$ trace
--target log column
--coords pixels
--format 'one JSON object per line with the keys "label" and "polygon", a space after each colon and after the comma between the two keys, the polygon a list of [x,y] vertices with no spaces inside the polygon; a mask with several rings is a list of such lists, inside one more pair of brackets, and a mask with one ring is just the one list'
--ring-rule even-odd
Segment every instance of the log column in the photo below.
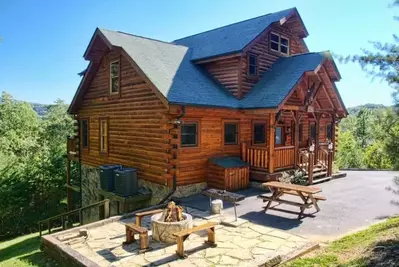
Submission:
{"label": "log column", "polygon": [[294,139],[294,147],[295,145],[294,154],[294,168],[296,168],[298,164],[298,160],[299,154],[298,155],[299,149],[299,130],[300,118],[298,110],[297,112],[296,110],[294,119],[295,125],[294,130],[295,128]]}
{"label": "log column", "polygon": [[316,116],[316,121],[315,125],[316,129],[315,146],[314,157],[314,164],[318,164],[317,163],[319,152],[319,150],[320,126],[321,113],[317,113]]}
{"label": "log column", "polygon": [[273,173],[274,171],[274,164],[275,156],[274,158],[275,142],[275,115],[274,113],[270,113],[269,116],[269,129],[268,156],[268,171],[269,173]]}

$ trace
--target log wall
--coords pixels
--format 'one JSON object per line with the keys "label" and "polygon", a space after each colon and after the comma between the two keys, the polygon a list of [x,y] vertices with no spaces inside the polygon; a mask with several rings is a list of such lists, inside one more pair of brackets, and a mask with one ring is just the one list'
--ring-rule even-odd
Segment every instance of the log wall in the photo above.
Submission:
{"label": "log wall", "polygon": [[[218,156],[240,156],[240,143],[245,142],[252,143],[252,121],[261,121],[266,123],[266,137],[268,138],[269,133],[267,121],[268,114],[266,111],[250,115],[238,110],[208,108],[190,107],[186,107],[186,115],[181,119],[187,122],[197,122],[199,125],[199,147],[189,147],[185,148],[179,146],[178,157],[178,184],[182,185],[202,182],[206,181],[208,158]],[[237,145],[224,145],[223,127],[225,120],[236,120],[239,124],[239,136]]]}
{"label": "log wall", "polygon": [[[135,70],[127,59],[116,51],[112,51],[102,58],[100,67],[85,94],[81,107],[78,112],[78,118],[89,119],[89,149],[83,150],[81,159],[83,164],[95,167],[105,164],[120,164],[138,169],[139,178],[164,185],[168,182],[165,178],[165,171],[168,167],[167,159],[167,147],[168,139],[164,136],[168,134],[167,127],[161,127],[167,123],[166,115],[167,109],[143,79]],[[120,58],[121,78],[120,95],[113,96],[109,95],[109,63]],[[99,152],[99,118],[108,118],[109,147],[107,155]]]}

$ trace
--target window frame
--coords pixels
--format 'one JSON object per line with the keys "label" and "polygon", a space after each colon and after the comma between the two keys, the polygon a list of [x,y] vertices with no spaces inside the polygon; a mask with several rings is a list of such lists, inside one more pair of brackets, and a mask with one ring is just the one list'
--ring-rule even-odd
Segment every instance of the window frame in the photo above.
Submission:
{"label": "window frame", "polygon": [[[274,32],[270,32],[269,37],[269,47],[270,51],[278,53],[282,54],[280,55],[289,56],[290,54],[290,38],[283,34],[281,34]],[[271,45],[273,43],[278,45],[278,50],[273,49]],[[287,53],[282,52],[281,50],[281,46],[283,46],[287,48]],[[274,35],[278,36],[278,42],[273,40],[272,39],[272,35]],[[286,40],[287,40],[287,45],[282,44],[281,39],[282,38]]]}
{"label": "window frame", "polygon": [[[237,120],[223,120],[222,128],[222,132],[223,144],[225,146],[235,146],[239,145],[239,141],[240,131],[239,121]],[[226,124],[235,124],[237,126],[236,129],[236,135],[235,133],[236,138],[236,142],[234,143],[226,143],[225,140],[225,128]]]}
{"label": "window frame", "polygon": [[[83,150],[89,150],[90,144],[90,122],[89,118],[84,117],[86,118],[80,118],[80,145]],[[86,121],[87,123],[87,146],[84,146],[83,143],[83,121]]]}
{"label": "window frame", "polygon": [[[186,120],[182,121],[182,125],[180,127],[180,140],[179,144],[182,149],[195,149],[200,147],[200,124],[199,120],[195,120],[189,119],[190,120]],[[194,145],[182,145],[182,126],[185,124],[196,124],[196,144]]]}
{"label": "window frame", "polygon": [[[100,118],[99,119],[99,150],[100,154],[104,155],[108,155],[109,151],[109,121],[108,117],[102,117]],[[104,151],[103,146],[103,133],[102,122],[105,122],[106,124],[106,148]]]}
{"label": "window frame", "polygon": [[[275,147],[280,147],[285,146],[285,127],[286,126],[278,124],[280,125],[276,125],[274,133],[274,141]],[[277,132],[277,128],[281,128],[281,144],[277,144],[276,139],[277,141],[277,134],[276,136]]]}
{"label": "window frame", "polygon": [[[109,94],[112,95],[118,95],[120,94],[121,86],[121,78],[120,80],[121,74],[121,61],[122,60],[119,59],[109,62]],[[112,74],[112,64],[116,64],[114,63],[118,63],[119,68],[118,69],[118,76],[113,77]],[[117,78],[118,80],[118,90],[117,92],[113,92],[112,89],[112,82],[113,78]]]}
{"label": "window frame", "polygon": [[[267,122],[265,121],[256,120],[252,121],[252,145],[255,146],[263,146],[267,144]],[[263,124],[264,126],[264,142],[262,143],[255,143],[255,126],[258,124]]]}
{"label": "window frame", "polygon": [[[247,63],[248,61],[247,68],[247,76],[250,78],[254,79],[258,79],[259,75],[259,64],[258,55],[257,55],[253,53],[248,53],[247,58]],[[250,68],[252,65],[250,63],[250,58],[253,57],[254,57],[256,61],[255,64],[255,74],[251,74],[250,72]]]}

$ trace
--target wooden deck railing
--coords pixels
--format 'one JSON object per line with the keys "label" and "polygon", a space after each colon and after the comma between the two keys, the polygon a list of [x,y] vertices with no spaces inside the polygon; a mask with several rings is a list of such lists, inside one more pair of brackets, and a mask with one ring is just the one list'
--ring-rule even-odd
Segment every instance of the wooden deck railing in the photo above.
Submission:
{"label": "wooden deck railing", "polygon": [[268,168],[268,157],[267,148],[265,147],[247,147],[244,143],[242,146],[242,159],[250,164],[250,166],[255,167],[264,168]]}
{"label": "wooden deck railing", "polygon": [[283,146],[285,147],[281,147],[275,148],[275,153],[274,158],[275,162],[274,165],[276,169],[281,169],[290,168],[294,167],[295,157],[294,152],[295,154],[295,147],[293,146]]}
{"label": "wooden deck railing", "polygon": [[109,198],[104,200],[100,201],[81,208],[77,209],[57,215],[46,219],[41,221],[39,221],[39,231],[40,237],[42,234],[42,225],[43,225],[47,224],[48,234],[51,234],[51,229],[54,228],[52,222],[57,220],[61,222],[61,226],[58,225],[58,227],[65,231],[66,227],[65,222],[68,217],[72,217],[78,215],[79,219],[79,225],[83,225],[83,211],[86,210],[97,207],[99,207],[103,206],[104,208],[104,218],[108,218],[110,215],[110,202]]}
{"label": "wooden deck railing", "polygon": [[327,150],[322,147],[319,147],[317,163],[321,165],[322,167],[327,169],[328,167],[328,159],[329,161],[328,154],[329,154]]}

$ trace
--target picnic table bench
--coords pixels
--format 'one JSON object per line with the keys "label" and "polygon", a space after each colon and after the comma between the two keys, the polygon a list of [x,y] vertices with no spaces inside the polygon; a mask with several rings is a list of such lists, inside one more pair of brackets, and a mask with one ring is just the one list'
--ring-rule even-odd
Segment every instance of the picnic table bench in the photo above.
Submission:
{"label": "picnic table bench", "polygon": [[233,203],[234,207],[235,216],[235,220],[237,221],[236,202],[238,202],[245,199],[245,196],[240,194],[234,193],[228,191],[216,189],[210,188],[212,189],[209,189],[203,190],[201,194],[209,197],[210,201],[210,208],[212,204],[212,198],[220,199],[228,202]]}
{"label": "picnic table bench", "polygon": [[[296,185],[297,184],[289,184],[275,181],[271,182],[263,183],[262,185],[269,188],[272,192],[272,196],[260,195],[258,197],[264,200],[262,201],[268,203],[265,207],[265,214],[273,202],[276,202],[280,204],[286,204],[299,207],[300,211],[298,218],[302,217],[305,209],[311,208],[313,205],[319,213],[320,209],[317,202],[326,200],[326,198],[320,195],[315,195],[323,190],[317,187]],[[282,199],[281,198],[284,194],[298,196],[303,202],[298,202]]]}

